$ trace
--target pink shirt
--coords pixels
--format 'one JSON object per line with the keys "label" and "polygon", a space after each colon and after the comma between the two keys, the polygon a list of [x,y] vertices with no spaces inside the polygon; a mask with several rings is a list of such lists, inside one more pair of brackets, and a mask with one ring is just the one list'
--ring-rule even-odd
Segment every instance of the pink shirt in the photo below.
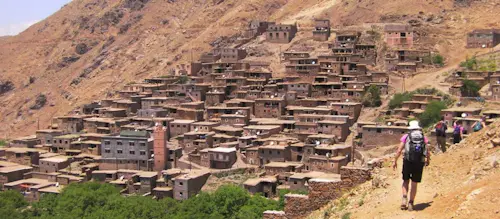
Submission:
{"label": "pink shirt", "polygon": [[[464,127],[459,125],[460,127],[460,132],[463,133],[464,129]],[[454,127],[454,130],[457,126],[458,125],[454,125],[453,129]]]}
{"label": "pink shirt", "polygon": [[[404,134],[400,140],[402,143],[406,143],[406,139],[408,138],[408,134],[405,134],[405,136]],[[424,141],[427,145],[429,142],[428,138],[424,136]]]}

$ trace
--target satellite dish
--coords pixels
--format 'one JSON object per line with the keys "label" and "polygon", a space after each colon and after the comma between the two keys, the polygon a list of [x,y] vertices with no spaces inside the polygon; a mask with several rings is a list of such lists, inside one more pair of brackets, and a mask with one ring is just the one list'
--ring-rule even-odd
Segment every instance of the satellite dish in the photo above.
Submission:
{"label": "satellite dish", "polygon": [[58,182],[54,185],[57,187],[59,187],[59,182]]}
{"label": "satellite dish", "polygon": [[486,48],[486,45],[484,44],[483,43],[482,48]]}
{"label": "satellite dish", "polygon": [[274,144],[273,140],[271,143],[270,141],[270,145],[274,145]]}
{"label": "satellite dish", "polygon": [[157,122],[156,121],[155,126],[159,126],[159,123]]}
{"label": "satellite dish", "polygon": [[349,102],[349,99],[346,99],[346,102]]}
{"label": "satellite dish", "polygon": [[255,134],[259,135],[260,133],[260,131],[256,131],[258,132]]}
{"label": "satellite dish", "polygon": [[151,158],[154,158],[154,154],[151,154]]}
{"label": "satellite dish", "polygon": [[274,98],[274,95],[271,95],[271,98]]}
{"label": "satellite dish", "polygon": [[390,126],[392,125],[392,122],[388,122],[387,125]]}
{"label": "satellite dish", "polygon": [[497,81],[497,84],[500,84],[500,81]]}
{"label": "satellite dish", "polygon": [[355,90],[357,86],[355,85],[353,87]]}
{"label": "satellite dish", "polygon": [[320,145],[320,141],[316,141],[316,143],[315,141],[316,145]]}
{"label": "satellite dish", "polygon": [[462,113],[461,116],[463,118],[467,117],[467,113]]}
{"label": "satellite dish", "polygon": [[124,180],[124,176],[121,176],[120,179],[120,181]]}
{"label": "satellite dish", "polygon": [[81,140],[81,138],[78,138],[78,142],[82,141]]}
{"label": "satellite dish", "polygon": [[330,153],[326,153],[326,157],[330,158],[331,156],[331,154]]}
{"label": "satellite dish", "polygon": [[198,132],[199,129],[197,128],[196,127],[194,131],[197,132]]}

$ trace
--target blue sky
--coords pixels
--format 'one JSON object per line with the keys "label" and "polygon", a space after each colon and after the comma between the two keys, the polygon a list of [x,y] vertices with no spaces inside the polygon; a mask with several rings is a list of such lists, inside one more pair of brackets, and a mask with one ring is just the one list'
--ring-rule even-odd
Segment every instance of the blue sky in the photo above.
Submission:
{"label": "blue sky", "polygon": [[42,20],[59,10],[63,6],[72,0],[0,0],[0,36],[7,35],[15,35],[24,30],[33,24]]}

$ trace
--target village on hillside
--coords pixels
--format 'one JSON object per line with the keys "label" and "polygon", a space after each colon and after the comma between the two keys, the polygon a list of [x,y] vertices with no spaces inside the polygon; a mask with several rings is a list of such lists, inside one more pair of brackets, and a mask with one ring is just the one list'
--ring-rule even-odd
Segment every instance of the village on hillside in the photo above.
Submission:
{"label": "village on hillside", "polygon": [[[269,67],[272,63],[248,59],[245,45],[258,39],[273,44],[289,44],[301,29],[295,24],[282,24],[265,21],[251,21],[236,45],[229,47],[214,47],[211,51],[201,54],[200,59],[164,75],[128,84],[113,97],[104,97],[82,106],[67,115],[54,118],[51,124],[21,138],[11,140],[7,147],[0,148],[0,189],[5,190],[18,190],[30,201],[35,201],[45,194],[58,194],[67,184],[94,181],[112,184],[120,188],[123,195],[137,194],[157,199],[168,197],[183,200],[195,196],[207,186],[213,176],[247,173],[254,176],[241,182],[242,186],[252,194],[259,193],[268,198],[276,198],[278,190],[309,191],[308,195],[287,194],[285,211],[266,211],[263,218],[301,218],[339,196],[342,191],[371,179],[371,170],[381,165],[379,160],[365,157],[363,151],[373,148],[398,144],[402,134],[408,133],[408,121],[421,115],[429,104],[456,99],[450,108],[442,110],[441,114],[450,125],[457,121],[463,121],[465,134],[472,133],[473,125],[484,116],[488,125],[500,116],[500,110],[487,110],[474,103],[500,101],[500,72],[497,68],[481,69],[465,65],[449,75],[449,96],[438,93],[416,93],[391,109],[379,109],[376,115],[366,116],[370,108],[381,108],[382,99],[387,99],[394,93],[390,78],[397,76],[402,78],[417,74],[422,70],[437,70],[444,61],[436,58],[435,51],[419,44],[419,36],[409,24],[385,24],[380,34],[369,30],[333,29],[329,20],[315,19],[312,40],[325,45],[327,51],[310,48],[282,51],[278,60],[284,72],[271,72]],[[472,30],[467,36],[467,48],[492,48],[500,43],[500,30]],[[466,87],[472,81],[482,88],[480,98],[468,95]],[[451,144],[452,127],[446,134]]]}

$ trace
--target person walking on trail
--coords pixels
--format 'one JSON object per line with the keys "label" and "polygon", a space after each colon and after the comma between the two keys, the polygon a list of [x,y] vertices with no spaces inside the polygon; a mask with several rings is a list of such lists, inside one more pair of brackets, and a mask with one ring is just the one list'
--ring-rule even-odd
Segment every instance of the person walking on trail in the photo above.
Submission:
{"label": "person walking on trail", "polygon": [[462,121],[455,121],[453,128],[453,143],[456,144],[460,143],[463,138],[464,129],[462,125]]}
{"label": "person walking on trail", "polygon": [[[422,129],[419,125],[418,121],[411,121],[409,124],[409,133],[402,136],[400,145],[399,145],[393,165],[395,171],[397,168],[397,162],[401,154],[404,152],[403,158],[402,179],[403,177],[402,192],[402,197],[401,210],[414,210],[414,202],[417,191],[417,185],[421,182],[424,165],[425,166],[429,165],[430,159],[430,153],[426,146],[429,142],[427,138],[424,135]],[[411,179],[411,186],[410,197],[408,201],[408,194],[410,181]]]}
{"label": "person walking on trail", "polygon": [[448,127],[444,118],[443,116],[440,121],[435,125],[436,141],[438,147],[444,154],[446,151],[446,132],[448,128]]}
{"label": "person walking on trail", "polygon": [[478,122],[477,120],[475,124],[474,122],[473,129],[474,130],[472,131],[477,132],[481,130],[486,127],[486,122],[485,124],[486,119],[487,118],[483,116]]}

